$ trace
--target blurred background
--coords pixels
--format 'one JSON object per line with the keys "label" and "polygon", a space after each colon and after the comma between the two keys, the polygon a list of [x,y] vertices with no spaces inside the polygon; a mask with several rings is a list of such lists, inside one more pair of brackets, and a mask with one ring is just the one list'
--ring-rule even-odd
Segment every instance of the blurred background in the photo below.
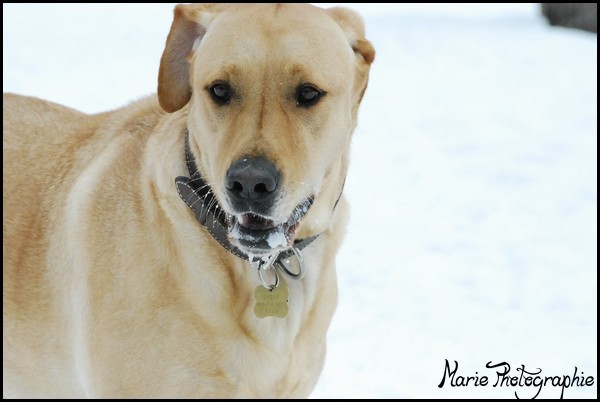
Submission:
{"label": "blurred background", "polygon": [[[597,398],[597,62],[596,5],[484,4],[351,4],[345,5],[363,14],[368,38],[377,52],[353,141],[352,161],[345,192],[352,208],[350,224],[337,263],[340,299],[328,337],[328,357],[313,398],[515,398],[532,398],[538,388],[495,386],[495,371],[484,366],[489,363],[509,362],[513,376],[517,368],[552,376],[594,376],[594,385],[564,389],[564,398]],[[172,18],[173,4],[75,4],[71,5],[3,4],[3,90],[44,98],[90,113],[114,109],[156,91],[157,68]],[[446,360],[459,362],[457,376],[489,376],[488,386],[440,387]],[[538,397],[559,398],[562,389],[547,384]]]}

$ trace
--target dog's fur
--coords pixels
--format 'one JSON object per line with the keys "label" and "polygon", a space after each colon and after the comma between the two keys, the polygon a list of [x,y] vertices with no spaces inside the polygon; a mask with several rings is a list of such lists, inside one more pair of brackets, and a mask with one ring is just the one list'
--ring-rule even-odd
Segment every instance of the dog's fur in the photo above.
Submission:
{"label": "dog's fur", "polygon": [[[324,10],[309,5],[287,4],[240,5],[208,4],[177,6],[159,71],[158,95],[114,111],[90,116],[40,99],[4,94],[3,150],[3,394],[7,397],[286,397],[308,396],[316,383],[324,361],[326,333],[336,305],[335,255],[345,229],[347,206],[343,199],[335,206],[346,176],[350,142],[375,50],[365,38],[362,20],[352,11],[339,8]],[[300,223],[295,238],[321,235],[303,251],[307,272],[302,280],[285,280],[290,292],[288,317],[257,318],[254,313],[254,290],[261,283],[252,265],[228,252],[201,226],[175,189],[174,177],[188,175],[183,144],[187,128],[196,165],[224,209],[233,215],[223,181],[232,162],[246,155],[257,155],[272,160],[281,173],[281,195],[273,209],[272,220],[283,220],[303,198],[314,196],[314,204]],[[300,107],[294,99],[298,85],[309,82],[326,93],[313,107]],[[228,105],[217,105],[207,91],[212,82],[230,82],[235,94]]]}

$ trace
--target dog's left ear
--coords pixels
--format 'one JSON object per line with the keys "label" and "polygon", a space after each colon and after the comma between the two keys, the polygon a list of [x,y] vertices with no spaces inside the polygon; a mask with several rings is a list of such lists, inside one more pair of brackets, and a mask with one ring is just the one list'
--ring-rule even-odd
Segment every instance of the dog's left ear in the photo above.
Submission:
{"label": "dog's left ear", "polygon": [[354,89],[356,96],[356,100],[353,110],[355,116],[367,88],[370,67],[375,57],[375,51],[372,45],[365,37],[365,33],[364,22],[359,14],[349,9],[338,7],[326,9],[329,14],[341,28],[348,40],[358,59]]}
{"label": "dog's left ear", "polygon": [[166,43],[161,60],[158,79],[158,99],[162,108],[169,113],[179,110],[189,102],[192,92],[190,81],[190,57],[197,41],[201,40],[205,34],[208,26],[216,13],[222,9],[222,4],[214,3],[209,4],[179,5],[175,7],[173,22]]}
{"label": "dog's left ear", "polygon": [[364,23],[359,14],[350,9],[339,7],[334,7],[326,10],[342,29],[348,39],[351,46],[355,53],[361,57],[368,66],[374,61],[375,55],[375,51],[372,45],[365,37],[365,32]]}

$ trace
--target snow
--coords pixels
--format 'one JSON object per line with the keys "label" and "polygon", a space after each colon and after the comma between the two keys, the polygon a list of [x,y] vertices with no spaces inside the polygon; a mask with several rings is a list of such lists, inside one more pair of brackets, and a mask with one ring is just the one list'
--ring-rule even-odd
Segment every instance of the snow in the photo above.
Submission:
{"label": "snow", "polygon": [[267,239],[267,244],[268,244],[270,248],[284,247],[287,245],[288,241],[282,228],[282,230],[281,231],[271,232],[268,234]]}
{"label": "snow", "polygon": [[[352,160],[345,191],[352,207],[350,225],[338,258],[339,304],[328,335],[328,354],[323,373],[312,398],[502,398],[533,397],[536,387],[494,386],[497,374],[485,364],[510,363],[512,376],[522,364],[529,373],[542,369],[541,376],[570,376],[576,370],[594,378],[594,386],[572,386],[564,390],[564,398],[597,398],[597,35],[545,25],[535,4],[448,5],[347,4],[364,15],[369,38],[377,52],[353,141]],[[158,63],[171,20],[172,4],[134,5],[3,5],[3,90],[38,96],[88,112],[112,109],[155,91]],[[452,367],[458,361],[458,376],[489,376],[488,386],[439,386],[447,359]],[[548,383],[539,396],[558,398],[562,388]]]}

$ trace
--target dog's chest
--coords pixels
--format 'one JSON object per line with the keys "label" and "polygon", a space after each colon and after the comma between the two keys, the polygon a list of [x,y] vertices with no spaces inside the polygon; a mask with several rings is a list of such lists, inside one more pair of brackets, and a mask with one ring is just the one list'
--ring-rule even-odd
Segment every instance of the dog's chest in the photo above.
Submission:
{"label": "dog's chest", "polygon": [[246,312],[247,316],[246,322],[240,325],[246,327],[243,340],[233,340],[228,353],[228,361],[238,376],[237,380],[239,395],[259,397],[307,397],[315,385],[321,370],[325,354],[325,332],[313,321],[320,313],[320,307],[307,302],[307,293],[303,283],[289,282],[283,285],[289,293],[287,302],[288,314],[284,317],[274,316],[260,317],[256,315],[255,307],[260,300],[252,299],[253,306]]}

